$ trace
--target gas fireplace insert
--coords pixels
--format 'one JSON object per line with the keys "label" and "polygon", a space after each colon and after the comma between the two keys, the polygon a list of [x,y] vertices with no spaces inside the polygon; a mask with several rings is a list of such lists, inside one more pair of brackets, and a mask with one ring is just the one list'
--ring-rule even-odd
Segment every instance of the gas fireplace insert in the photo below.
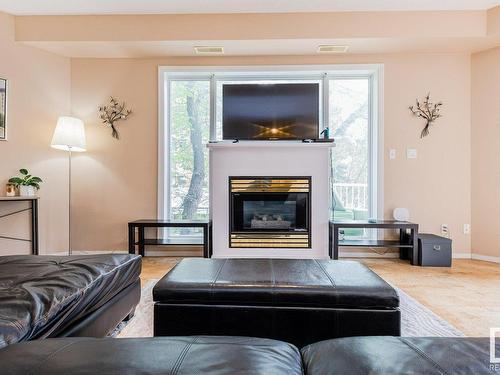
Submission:
{"label": "gas fireplace insert", "polygon": [[311,248],[310,233],[310,199],[311,177],[229,177],[230,193],[230,247],[254,248],[258,247],[267,248],[277,247],[288,248]]}

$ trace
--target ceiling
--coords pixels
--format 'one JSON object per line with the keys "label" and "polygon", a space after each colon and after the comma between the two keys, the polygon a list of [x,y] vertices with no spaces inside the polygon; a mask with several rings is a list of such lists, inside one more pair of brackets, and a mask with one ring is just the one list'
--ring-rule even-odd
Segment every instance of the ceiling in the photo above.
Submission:
{"label": "ceiling", "polygon": [[386,11],[409,10],[484,10],[500,5],[500,0],[42,0],[0,0],[0,11],[17,15],[65,15],[96,14],[144,14],[167,13],[234,13],[257,12],[323,12],[346,11]]}

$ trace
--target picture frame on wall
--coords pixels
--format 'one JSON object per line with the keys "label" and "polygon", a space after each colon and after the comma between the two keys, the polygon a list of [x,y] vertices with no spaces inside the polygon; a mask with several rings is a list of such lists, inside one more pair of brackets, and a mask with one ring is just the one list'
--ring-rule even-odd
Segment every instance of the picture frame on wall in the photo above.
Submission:
{"label": "picture frame on wall", "polygon": [[0,141],[7,140],[7,80],[0,77]]}

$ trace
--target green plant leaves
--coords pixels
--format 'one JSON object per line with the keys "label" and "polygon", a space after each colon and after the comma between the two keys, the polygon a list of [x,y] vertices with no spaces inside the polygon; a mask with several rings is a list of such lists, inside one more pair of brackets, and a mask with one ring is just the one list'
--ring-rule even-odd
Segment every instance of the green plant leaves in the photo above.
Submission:
{"label": "green plant leaves", "polygon": [[18,185],[22,184],[23,181],[24,180],[18,177],[13,177],[8,180],[9,183],[14,183],[12,184]]}
{"label": "green plant leaves", "polygon": [[27,169],[23,168],[18,171],[22,174],[21,175],[20,177],[13,177],[8,180],[9,183],[13,183],[17,186],[21,185],[24,186],[32,186],[36,188],[36,189],[40,189],[40,183],[44,181],[39,177],[30,175]]}

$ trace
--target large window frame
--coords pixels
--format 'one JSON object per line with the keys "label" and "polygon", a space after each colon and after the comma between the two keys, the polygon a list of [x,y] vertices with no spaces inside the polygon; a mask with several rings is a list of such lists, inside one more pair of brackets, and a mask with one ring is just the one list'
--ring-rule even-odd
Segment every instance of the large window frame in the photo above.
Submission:
{"label": "large window frame", "polygon": [[168,66],[159,66],[158,73],[158,218],[162,219],[169,215],[170,209],[170,115],[168,109],[170,94],[170,82],[177,80],[205,80],[210,82],[210,140],[216,140],[217,132],[217,103],[216,98],[218,81],[290,80],[319,80],[321,93],[320,124],[320,132],[329,122],[329,82],[333,79],[369,79],[370,98],[368,107],[369,129],[369,166],[368,181],[370,214],[379,218],[383,217],[383,182],[384,178],[383,163],[383,64],[352,64],[346,65],[271,66],[230,66],[222,67],[202,66],[190,67]]}

